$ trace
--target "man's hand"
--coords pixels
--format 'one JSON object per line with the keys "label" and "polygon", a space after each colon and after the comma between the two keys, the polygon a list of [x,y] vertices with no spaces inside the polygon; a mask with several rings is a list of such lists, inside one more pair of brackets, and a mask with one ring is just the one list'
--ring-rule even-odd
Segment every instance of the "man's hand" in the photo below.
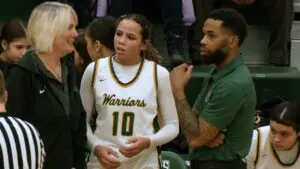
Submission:
{"label": "man's hand", "polygon": [[241,5],[248,5],[252,4],[257,0],[231,0],[235,3]]}
{"label": "man's hand", "polygon": [[221,143],[222,145],[225,137],[226,136],[222,133],[219,133],[215,138],[206,144],[206,146],[208,146],[210,148],[215,148],[221,145]]}
{"label": "man's hand", "polygon": [[173,92],[176,98],[177,95],[184,95],[184,89],[185,87],[188,83],[191,77],[192,73],[193,66],[189,66],[186,64],[182,64],[176,67],[171,71],[170,78]]}

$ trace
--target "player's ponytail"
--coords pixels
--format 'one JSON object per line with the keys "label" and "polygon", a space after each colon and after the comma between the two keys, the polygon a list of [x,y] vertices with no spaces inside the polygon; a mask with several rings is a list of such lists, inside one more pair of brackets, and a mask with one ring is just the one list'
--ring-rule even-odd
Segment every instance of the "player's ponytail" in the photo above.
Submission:
{"label": "player's ponytail", "polygon": [[146,45],[146,49],[143,53],[144,57],[149,60],[156,62],[157,64],[161,64],[162,60],[162,59],[161,55],[160,55],[158,50],[152,45],[150,41],[147,40],[145,43]]}

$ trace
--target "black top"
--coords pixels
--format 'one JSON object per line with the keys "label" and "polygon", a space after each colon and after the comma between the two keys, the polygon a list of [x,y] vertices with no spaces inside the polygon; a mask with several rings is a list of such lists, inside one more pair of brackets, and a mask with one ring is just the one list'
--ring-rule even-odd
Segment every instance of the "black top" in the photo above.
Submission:
{"label": "black top", "polygon": [[[39,131],[44,142],[47,157],[44,165],[44,169],[69,169],[73,167],[77,169],[81,169],[85,168],[86,134],[86,116],[82,106],[78,90],[76,89],[74,64],[69,57],[64,57],[61,61],[62,67],[66,67],[67,76],[62,78],[66,79],[66,83],[62,84],[49,75],[41,67],[42,63],[37,60],[39,60],[34,52],[29,52],[19,61],[11,66],[7,80],[7,88],[9,95],[7,105],[7,109],[12,115],[31,122]],[[66,103],[69,99],[69,112]],[[68,99],[62,99],[61,95],[65,95],[62,97],[68,97]],[[67,92],[63,91],[68,88]],[[65,89],[64,85],[68,85]],[[62,87],[60,90],[58,86]]]}
{"label": "black top", "polygon": [[7,63],[3,61],[0,59],[0,69],[2,72],[5,79],[6,79],[8,72],[9,67],[13,64],[9,63]]}
{"label": "black top", "polygon": [[58,81],[53,74],[49,71],[38,57],[34,57],[34,59],[36,62],[38,69],[46,76],[49,81],[49,85],[55,94],[61,102],[67,114],[68,115],[69,115],[70,107],[69,93],[68,84],[68,78],[67,80],[68,74],[68,69],[65,63],[62,63],[66,61],[64,60],[62,60],[61,68],[62,82]]}

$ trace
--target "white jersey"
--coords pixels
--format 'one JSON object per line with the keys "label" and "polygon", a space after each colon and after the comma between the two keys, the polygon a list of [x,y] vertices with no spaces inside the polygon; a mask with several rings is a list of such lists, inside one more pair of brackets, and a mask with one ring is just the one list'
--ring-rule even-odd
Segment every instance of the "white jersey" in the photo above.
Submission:
{"label": "white jersey", "polygon": [[[247,169],[299,169],[300,167],[299,148],[299,140],[298,142],[291,150],[282,152],[276,152],[272,147],[272,145],[270,141],[270,126],[266,126],[264,127],[260,127],[259,129],[259,133],[255,131],[253,134],[252,142],[250,151],[246,158],[247,164]],[[255,163],[256,160],[256,165]]]}
{"label": "white jersey", "polygon": [[[155,123],[158,111],[157,98],[156,64],[154,62],[144,59],[141,63],[138,71],[133,79],[127,83],[122,83],[118,78],[113,68],[113,64],[112,57],[109,57],[99,60],[95,74],[94,80],[95,102],[95,107],[98,114],[96,121],[97,126],[94,134],[101,142],[103,146],[107,146],[116,150],[120,147],[120,139],[125,140],[133,136],[147,136],[152,135],[155,131]],[[158,168],[158,154],[155,147],[144,151],[135,157],[128,159],[120,154],[122,163],[121,168],[144,168],[141,166],[147,167],[147,161],[151,162],[152,168]],[[135,166],[130,166],[132,162]]]}

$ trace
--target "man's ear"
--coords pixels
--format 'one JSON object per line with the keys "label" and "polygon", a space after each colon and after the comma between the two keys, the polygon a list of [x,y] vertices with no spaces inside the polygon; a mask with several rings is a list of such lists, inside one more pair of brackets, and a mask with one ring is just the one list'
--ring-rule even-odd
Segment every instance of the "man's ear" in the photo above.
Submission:
{"label": "man's ear", "polygon": [[239,40],[238,36],[230,36],[229,39],[229,46],[230,48],[234,48],[235,46],[239,46]]}

